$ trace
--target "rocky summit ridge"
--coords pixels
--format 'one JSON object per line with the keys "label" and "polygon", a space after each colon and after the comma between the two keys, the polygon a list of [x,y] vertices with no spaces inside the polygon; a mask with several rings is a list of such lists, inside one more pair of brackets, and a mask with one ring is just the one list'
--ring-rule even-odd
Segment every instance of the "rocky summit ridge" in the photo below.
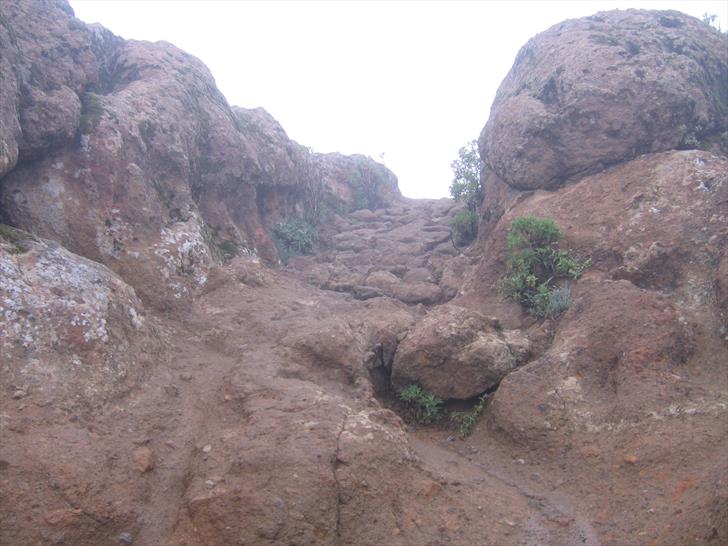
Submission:
{"label": "rocky summit ridge", "polygon": [[[463,249],[454,242],[450,225],[464,206],[449,200],[410,200],[400,195],[394,173],[363,155],[317,154],[293,141],[265,110],[230,107],[203,63],[169,44],[121,40],[106,29],[77,20],[65,0],[14,0],[0,5],[0,545],[210,545],[304,544],[471,545],[722,545],[728,540],[728,59],[726,37],[697,20],[674,11],[613,11],[561,23],[532,38],[521,50],[497,94],[480,140],[482,199],[477,240]],[[501,284],[509,266],[508,234],[515,219],[532,216],[554,219],[562,229],[562,246],[591,260],[588,269],[570,285],[569,308],[555,317],[537,318],[504,296]],[[414,386],[444,400],[448,415],[478,415],[468,435],[458,435],[458,418],[434,420],[405,406],[398,394]],[[295,252],[285,245],[292,229],[297,238]]]}

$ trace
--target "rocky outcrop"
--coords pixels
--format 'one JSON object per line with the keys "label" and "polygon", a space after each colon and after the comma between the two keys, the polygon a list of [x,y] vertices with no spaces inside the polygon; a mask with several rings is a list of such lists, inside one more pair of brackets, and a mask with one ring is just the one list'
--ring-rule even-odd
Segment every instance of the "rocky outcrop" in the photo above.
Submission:
{"label": "rocky outcrop", "polygon": [[122,42],[108,31],[98,26],[88,26],[72,18],[73,12],[66,2],[50,0],[46,2],[16,2],[4,4],[0,9],[0,47],[3,53],[0,61],[3,77],[0,83],[0,178],[14,168],[18,160],[37,158],[55,148],[73,141],[81,123],[81,102],[79,97],[88,88],[99,84],[104,76],[104,65]]}
{"label": "rocky outcrop", "polygon": [[[500,317],[505,327],[527,330],[533,341],[533,361],[504,377],[488,409],[490,427],[502,440],[568,464],[573,481],[583,483],[601,471],[611,492],[603,508],[635,528],[661,521],[657,509],[671,510],[670,526],[653,535],[654,543],[720,542],[728,533],[720,506],[728,493],[717,477],[725,468],[725,442],[716,440],[716,425],[725,420],[728,397],[723,363],[728,361],[724,266],[728,234],[728,163],[721,135],[725,132],[727,68],[724,37],[692,18],[673,12],[607,12],[556,26],[527,43],[500,89],[479,143],[486,166],[482,179],[484,198],[479,245],[483,259],[453,302]],[[517,305],[505,300],[498,286],[506,271],[506,237],[514,219],[525,216],[552,217],[565,233],[562,245],[593,262],[586,274],[571,286],[571,306],[564,315],[541,326]],[[643,468],[661,468],[677,476],[672,496],[647,516],[642,511],[626,467],[645,463]],[[691,466],[691,483],[685,487],[685,458],[700,454]],[[645,491],[657,498],[661,488],[645,482]],[[700,507],[683,513],[680,507],[689,503]],[[575,495],[580,486],[564,486]],[[670,437],[668,449],[660,438]]]}
{"label": "rocky outcrop", "polygon": [[154,333],[155,327],[152,320],[145,317],[144,307],[132,289],[105,267],[69,252],[55,244],[38,241],[5,226],[0,227],[0,314],[3,318],[0,328],[0,382],[14,398],[41,405],[51,404],[64,410],[99,407],[139,384],[153,363],[163,358],[162,344]]}
{"label": "rocky outcrop", "polygon": [[565,21],[534,37],[521,49],[511,70],[500,86],[492,106],[490,118],[480,137],[480,151],[486,166],[511,186],[523,190],[558,187],[567,180],[602,170],[605,166],[629,160],[640,154],[682,148],[710,147],[728,153],[725,134],[728,129],[728,65],[725,36],[694,18],[677,12],[615,10],[580,19]]}
{"label": "rocky outcrop", "polygon": [[474,397],[495,386],[507,375],[526,361],[530,353],[530,341],[517,331],[503,331],[496,319],[490,319],[478,313],[452,305],[443,305],[436,308],[416,324],[398,346],[392,368],[392,383],[399,391],[412,384],[419,384],[426,390],[443,399],[466,399]]}
{"label": "rocky outcrop", "polygon": [[638,287],[667,293],[694,312],[705,312],[711,329],[717,332],[720,328],[718,322],[727,320],[724,312],[715,307],[716,296],[715,287],[720,285],[719,265],[725,253],[728,180],[728,159],[699,151],[676,151],[647,155],[585,178],[574,184],[555,191],[520,195],[510,207],[500,220],[484,227],[485,237],[480,241],[482,254],[492,257],[482,262],[470,285],[463,289],[467,295],[464,301],[480,301],[484,309],[498,310],[506,324],[518,325],[518,310],[503,299],[498,289],[499,280],[505,274],[506,236],[514,217],[532,215],[552,218],[563,228],[566,245],[585,257],[590,256],[593,262],[589,275],[599,274],[612,279],[628,279]]}
{"label": "rocky outcrop", "polygon": [[314,162],[319,178],[329,198],[323,201],[335,209],[347,211],[367,209],[372,210],[385,208],[400,201],[401,197],[396,176],[383,165],[365,156],[356,154],[348,156],[337,153],[314,154]]}
{"label": "rocky outcrop", "polygon": [[[67,4],[26,1],[3,7],[3,28],[7,33],[8,71],[18,82],[3,82],[8,101],[3,104],[6,134],[0,190],[0,215],[5,222],[60,242],[72,251],[104,264],[118,273],[148,301],[159,307],[188,303],[192,294],[204,285],[210,266],[222,257],[249,252],[274,262],[278,258],[269,233],[274,224],[290,216],[301,216],[304,209],[317,215],[321,209],[348,210],[356,205],[357,191],[369,192],[377,205],[399,196],[395,177],[383,166],[363,157],[316,157],[289,139],[280,126],[264,110],[232,110],[216,87],[213,77],[199,60],[166,43],[124,41],[99,28],[89,27],[74,19]],[[49,34],[47,42],[36,41],[39,35]]]}

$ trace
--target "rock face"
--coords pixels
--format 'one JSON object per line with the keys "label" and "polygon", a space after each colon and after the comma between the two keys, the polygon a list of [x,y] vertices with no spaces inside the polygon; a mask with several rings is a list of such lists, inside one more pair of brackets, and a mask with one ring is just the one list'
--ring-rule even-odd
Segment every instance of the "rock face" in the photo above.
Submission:
{"label": "rock face", "polygon": [[724,135],[728,127],[728,63],[724,36],[696,19],[677,12],[617,10],[579,19],[565,21],[534,37],[519,52],[513,67],[500,86],[491,109],[491,116],[480,137],[480,150],[485,164],[503,180],[517,189],[556,188],[566,180],[599,171],[605,166],[631,159],[642,153],[712,145],[728,153]]}
{"label": "rock face", "polygon": [[[274,262],[277,255],[268,232],[277,222],[306,210],[354,208],[357,188],[379,204],[399,196],[395,177],[386,168],[366,158],[314,157],[304,148],[290,141],[280,126],[262,110],[232,110],[218,90],[208,69],[198,60],[169,44],[122,41],[101,28],[89,27],[74,19],[65,2],[47,4],[28,1],[2,7],[8,70],[18,81],[4,81],[3,130],[7,132],[0,167],[0,205],[3,221],[57,241],[76,253],[106,264],[133,286],[148,301],[159,307],[188,303],[192,294],[204,285],[210,266],[226,254],[252,253]],[[361,179],[353,178],[353,163]],[[36,41],[40,33],[48,39]]]}
{"label": "rock face", "polygon": [[412,329],[398,346],[392,369],[392,384],[400,390],[414,383],[418,383],[426,390],[443,399],[466,399],[474,397],[495,386],[508,374],[525,361],[529,355],[530,344],[527,338],[515,331],[502,331],[497,321],[463,308],[451,305],[442,305],[433,310]]}
{"label": "rock face", "polygon": [[15,2],[2,5],[0,23],[0,42],[3,53],[0,63],[3,77],[0,87],[0,177],[13,169],[19,159],[32,159],[74,139],[81,121],[81,102],[79,97],[88,87],[99,84],[104,72],[103,65],[119,45],[120,40],[101,27],[86,25],[72,18],[73,12],[65,1],[49,1],[45,2]]}
{"label": "rock face", "polygon": [[154,340],[152,324],[145,318],[144,307],[132,289],[105,267],[73,254],[60,247],[26,238],[21,234],[2,226],[4,237],[0,237],[0,312],[3,318],[0,328],[0,377],[2,385],[22,394],[22,398],[40,404],[51,404],[64,409],[97,407],[138,385],[153,362],[161,358],[162,352],[159,340]]}
{"label": "rock face", "polygon": [[[719,135],[725,132],[727,75],[724,37],[691,18],[676,12],[608,12],[555,26],[526,44],[500,89],[480,141],[482,157],[486,164],[482,179],[485,194],[479,244],[483,259],[453,303],[496,315],[506,327],[524,329],[532,334],[534,359],[503,379],[488,409],[491,430],[508,442],[567,464],[573,479],[583,483],[599,473],[608,480],[610,495],[603,508],[634,529],[645,524],[629,475],[611,470],[618,465],[638,466],[646,461],[677,476],[670,501],[652,503],[666,508],[692,502],[697,508],[681,515],[653,537],[656,543],[718,542],[728,535],[724,522],[726,487],[717,476],[726,471],[726,442],[714,440],[719,421],[725,422],[728,397],[724,363],[728,361],[725,266],[728,243],[728,159]],[[513,219],[524,216],[552,217],[564,231],[564,246],[593,261],[591,268],[572,287],[570,309],[544,329],[500,293],[499,282],[506,272],[506,237]],[[691,468],[691,486],[685,486],[684,459],[700,453]],[[643,485],[658,498],[662,489],[648,478]],[[583,497],[602,504],[594,494]],[[669,449],[660,439],[670,436]]]}

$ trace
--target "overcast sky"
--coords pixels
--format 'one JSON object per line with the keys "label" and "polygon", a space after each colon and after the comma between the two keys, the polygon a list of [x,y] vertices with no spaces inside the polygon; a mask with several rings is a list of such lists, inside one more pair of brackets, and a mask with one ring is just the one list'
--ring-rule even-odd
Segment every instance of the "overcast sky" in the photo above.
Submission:
{"label": "overcast sky", "polygon": [[166,40],[205,61],[229,103],[249,108],[263,106],[282,124],[291,138],[320,152],[362,153],[383,161],[399,178],[401,191],[408,197],[446,197],[452,176],[450,165],[460,147],[478,136],[486,120],[498,85],[508,71],[520,47],[532,36],[565,19],[579,17],[614,8],[676,9],[698,17],[705,13],[716,14],[723,29],[728,22],[728,2],[723,0],[647,1],[597,1],[379,2],[189,1],[71,0],[71,4],[80,20],[100,23],[125,39]]}

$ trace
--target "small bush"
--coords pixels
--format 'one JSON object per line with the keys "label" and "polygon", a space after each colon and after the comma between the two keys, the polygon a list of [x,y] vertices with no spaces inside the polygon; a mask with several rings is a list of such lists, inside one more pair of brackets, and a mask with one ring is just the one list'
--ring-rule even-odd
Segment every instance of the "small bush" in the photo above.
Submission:
{"label": "small bush", "polygon": [[563,283],[578,279],[591,264],[591,260],[582,260],[570,252],[559,249],[557,245],[561,237],[561,231],[553,219],[529,217],[515,219],[507,238],[508,259],[506,277],[502,280],[501,287],[505,296],[523,305],[534,315],[542,318],[556,316],[570,306],[570,289]]}
{"label": "small bush", "polygon": [[478,215],[473,211],[466,209],[454,216],[450,223],[453,230],[453,238],[456,244],[461,245],[465,245],[474,240],[477,234],[478,224]]}
{"label": "small bush", "polygon": [[16,253],[22,252],[23,250],[22,242],[27,240],[38,241],[35,237],[29,233],[22,230],[4,224],[0,224],[0,238],[12,245],[13,249],[11,252]]}
{"label": "small bush", "polygon": [[305,220],[298,218],[291,218],[276,225],[273,231],[273,239],[277,249],[280,258],[285,264],[292,256],[312,253],[316,242],[316,231],[314,226]]}
{"label": "small bush", "polygon": [[226,240],[219,243],[218,246],[219,251],[222,258],[226,262],[231,260],[238,255],[239,251],[238,245],[235,241],[231,240]]}
{"label": "small bush", "polygon": [[480,158],[479,154],[477,141],[475,139],[459,149],[457,159],[450,164],[453,171],[454,177],[449,189],[453,199],[464,203],[474,212],[482,199],[482,190],[480,184],[480,173],[483,167],[483,163]]}
{"label": "small bush", "polygon": [[470,412],[454,412],[450,415],[452,420],[459,424],[459,434],[462,439],[471,435],[483,412],[488,398],[488,394],[484,394],[479,397],[478,402]]}
{"label": "small bush", "polygon": [[413,384],[402,390],[399,395],[400,399],[407,404],[416,422],[426,424],[433,422],[441,417],[443,401],[439,398],[421,388],[419,385]]}
{"label": "small bush", "polygon": [[464,203],[468,209],[457,214],[450,223],[453,229],[453,240],[456,245],[464,245],[469,243],[477,236],[478,226],[478,216],[476,212],[482,200],[482,189],[480,185],[480,173],[483,167],[479,154],[477,141],[473,140],[459,150],[457,159],[451,163],[454,177],[449,189],[454,200]]}

